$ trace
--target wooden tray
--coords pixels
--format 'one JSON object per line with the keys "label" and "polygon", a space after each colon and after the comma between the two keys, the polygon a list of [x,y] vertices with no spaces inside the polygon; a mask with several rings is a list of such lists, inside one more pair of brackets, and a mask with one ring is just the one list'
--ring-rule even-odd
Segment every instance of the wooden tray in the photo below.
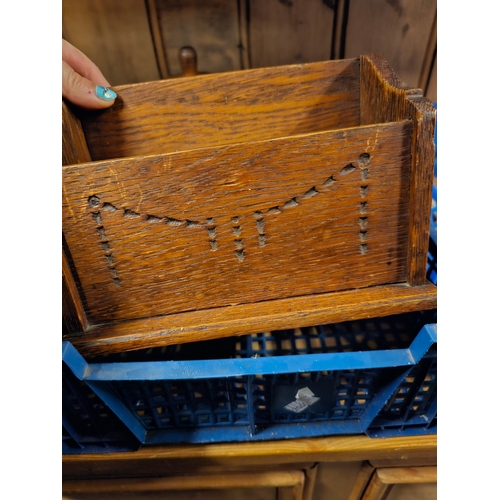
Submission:
{"label": "wooden tray", "polygon": [[67,338],[83,353],[114,352],[249,333],[385,315],[436,307],[436,288],[425,280],[434,155],[434,107],[419,91],[402,84],[379,55],[360,58],[223,73],[116,87],[118,98],[113,107],[103,112],[83,112],[63,105],[63,311]]}

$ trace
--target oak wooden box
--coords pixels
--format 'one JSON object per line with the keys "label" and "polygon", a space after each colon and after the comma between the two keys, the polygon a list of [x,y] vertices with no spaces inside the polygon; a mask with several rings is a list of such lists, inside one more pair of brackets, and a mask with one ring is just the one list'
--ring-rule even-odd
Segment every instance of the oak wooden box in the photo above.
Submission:
{"label": "oak wooden box", "polygon": [[63,314],[67,338],[83,353],[113,352],[234,335],[362,318],[436,307],[436,288],[425,280],[434,154],[434,107],[419,91],[402,84],[379,55],[350,59],[198,76],[116,87],[119,97],[112,108],[102,112],[82,112],[63,105]]}

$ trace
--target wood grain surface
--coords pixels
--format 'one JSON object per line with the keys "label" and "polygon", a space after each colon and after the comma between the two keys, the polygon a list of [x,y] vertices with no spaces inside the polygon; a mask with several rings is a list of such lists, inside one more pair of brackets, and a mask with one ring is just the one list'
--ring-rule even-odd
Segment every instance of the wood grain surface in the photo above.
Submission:
{"label": "wood grain surface", "polygon": [[95,322],[129,319],[364,287],[380,284],[404,282],[406,274],[410,150],[412,123],[403,122],[216,148],[64,167],[63,231],[84,293],[89,317]]}
{"label": "wood grain surface", "polygon": [[191,46],[196,50],[198,57],[198,71],[202,73],[208,72],[213,73],[232,71],[241,69],[239,44],[240,40],[238,8],[238,0],[212,0],[208,2],[201,2],[197,0],[156,0],[156,9],[162,36],[162,45],[165,49],[168,65],[172,76],[177,76],[181,74],[181,69],[178,58],[179,50],[185,46]]}
{"label": "wood grain surface", "polygon": [[415,125],[413,132],[410,201],[410,214],[408,248],[408,282],[412,285],[423,285],[426,281],[426,266],[428,255],[428,246],[430,226],[429,215],[431,211],[434,162],[434,143],[435,111],[431,101],[422,96],[422,91],[402,82],[385,60],[380,55],[360,56],[361,89],[360,94],[360,124],[382,123],[403,120],[411,120]]}
{"label": "wood grain surface", "polygon": [[152,317],[144,319],[93,325],[84,332],[66,336],[82,355],[118,352],[218,338],[292,328],[298,328],[316,325],[370,318],[375,318],[395,314],[433,309],[437,307],[437,288],[432,284],[414,288],[403,284],[371,287],[361,289],[274,300],[265,302]]}
{"label": "wood grain surface", "polygon": [[334,10],[324,2],[312,2],[308,0],[280,1],[269,2],[268,0],[252,0],[248,5],[250,52],[251,66],[255,68],[319,61],[325,61],[330,59],[334,18]]}
{"label": "wood grain surface", "polygon": [[376,472],[382,482],[388,484],[400,484],[423,483],[432,483],[437,481],[437,466],[423,466],[419,467],[409,467],[387,468],[379,468]]}
{"label": "wood grain surface", "polygon": [[[63,36],[94,60],[112,84],[117,85],[148,81],[180,74],[177,53],[183,45],[193,45],[200,55],[201,71],[210,73],[301,62],[357,57],[361,54],[378,52],[384,55],[402,78],[412,85],[427,89],[425,95],[435,102],[436,80],[430,74],[436,35],[435,24],[436,0],[425,0],[418,2],[410,0],[338,0],[334,1],[286,0],[213,0],[206,2],[191,0],[109,0],[62,0]],[[172,65],[172,75],[168,69],[168,64]]]}
{"label": "wood grain surface", "polygon": [[86,330],[89,326],[83,304],[69,264],[67,256],[63,248],[62,257],[62,306],[63,326],[65,333],[80,332]]}
{"label": "wood grain surface", "polygon": [[437,466],[425,466],[421,467],[402,467],[384,468],[376,469],[367,486],[361,500],[384,500],[389,498],[394,499],[436,499],[436,491],[435,487],[421,489],[417,488],[397,490],[393,485],[428,484],[437,482]]}
{"label": "wood grain surface", "polygon": [[366,318],[369,313],[380,316],[436,307],[436,290],[425,280],[433,161],[434,108],[419,90],[402,83],[381,56],[375,55],[346,60],[191,77],[122,87],[118,104],[103,112],[84,112],[75,116],[66,108],[63,144],[68,144],[65,162],[76,161],[63,167],[63,227],[67,255],[88,325],[83,335],[73,330],[66,336],[84,353],[111,352],[263,331]]}
{"label": "wood grain surface", "polygon": [[92,159],[97,160],[166,153],[196,148],[231,144],[355,126],[359,124],[359,61],[346,60],[264,69],[257,69],[210,75],[206,75],[117,87],[118,98],[112,108],[99,112],[82,112],[80,116]]}
{"label": "wood grain surface", "polygon": [[315,462],[350,462],[362,460],[380,459],[425,458],[437,456],[437,435],[375,439],[363,435],[357,436],[335,436],[272,441],[253,443],[226,443],[202,445],[177,445],[144,447],[133,453],[128,452],[101,454],[63,455],[62,462],[62,479],[80,479],[94,477],[158,476],[166,473],[173,474],[177,471],[189,471],[193,473],[211,467],[212,472],[218,466],[220,471],[229,466],[232,470],[254,466],[281,465],[310,461]]}
{"label": "wood grain surface", "polygon": [[437,103],[438,98],[437,91],[437,54],[436,52],[433,62],[426,89],[426,95],[432,102]]}
{"label": "wood grain surface", "polygon": [[160,79],[160,74],[151,32],[145,0],[63,0],[62,5],[62,19],[63,37],[81,51],[97,65],[111,85],[117,85],[155,80]]}
{"label": "wood grain surface", "polygon": [[[206,475],[176,476],[143,479],[131,478],[85,480],[81,481],[63,481],[63,493],[87,493],[127,491],[161,491],[205,489],[247,488],[270,487],[288,487],[299,486],[302,492],[305,480],[304,472],[297,470],[287,471],[262,471],[258,473],[234,473]],[[297,500],[301,500],[302,496],[296,496]]]}
{"label": "wood grain surface", "polygon": [[403,81],[414,87],[419,85],[422,70],[425,66],[426,51],[429,40],[433,35],[433,23],[436,13],[436,0],[421,0],[416,2],[412,0],[374,0],[366,2],[365,0],[349,0],[349,17],[346,29],[345,40],[345,52],[343,57],[350,58],[362,54],[381,53]]}
{"label": "wood grain surface", "polygon": [[64,101],[62,101],[62,165],[67,165],[88,162],[92,161],[88,148],[86,140],[80,120],[75,115],[70,106]]}

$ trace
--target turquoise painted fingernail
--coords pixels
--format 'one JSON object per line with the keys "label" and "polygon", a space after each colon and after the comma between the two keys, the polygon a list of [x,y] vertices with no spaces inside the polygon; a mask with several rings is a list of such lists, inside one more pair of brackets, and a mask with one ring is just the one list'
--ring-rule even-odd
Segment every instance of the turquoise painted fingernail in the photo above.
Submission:
{"label": "turquoise painted fingernail", "polygon": [[97,86],[96,89],[96,95],[100,98],[106,100],[112,100],[116,98],[117,94],[112,90],[106,87],[101,86]]}

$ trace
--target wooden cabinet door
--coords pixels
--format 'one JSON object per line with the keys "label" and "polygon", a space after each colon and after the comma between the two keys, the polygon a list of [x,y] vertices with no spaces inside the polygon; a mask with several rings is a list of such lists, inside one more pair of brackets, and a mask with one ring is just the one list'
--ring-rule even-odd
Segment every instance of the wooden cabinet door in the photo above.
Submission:
{"label": "wooden cabinet door", "polygon": [[351,493],[348,500],[435,500],[437,497],[437,466],[399,467],[387,467],[375,468],[368,464],[365,464],[360,471],[356,484]]}
{"label": "wooden cabinet door", "polygon": [[306,475],[303,470],[279,470],[263,472],[190,475],[148,478],[130,478],[63,481],[63,499],[80,500],[86,499],[93,500],[107,499],[106,500],[134,498],[134,500],[164,498],[166,492],[171,500],[194,500],[198,498],[205,500],[273,500],[277,498],[281,500],[303,500]]}

